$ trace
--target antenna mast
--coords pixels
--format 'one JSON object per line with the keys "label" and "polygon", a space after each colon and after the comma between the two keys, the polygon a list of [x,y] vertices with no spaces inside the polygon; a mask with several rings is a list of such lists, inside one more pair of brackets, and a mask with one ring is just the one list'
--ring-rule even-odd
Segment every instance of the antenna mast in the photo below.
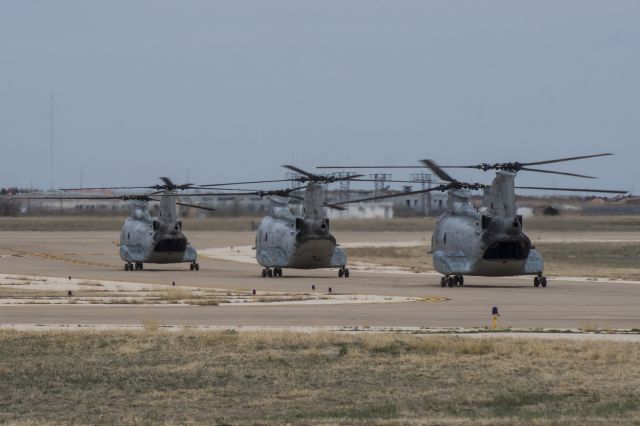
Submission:
{"label": "antenna mast", "polygon": [[54,132],[53,111],[53,104],[54,96],[52,91],[50,97],[50,189],[53,190],[54,186]]}

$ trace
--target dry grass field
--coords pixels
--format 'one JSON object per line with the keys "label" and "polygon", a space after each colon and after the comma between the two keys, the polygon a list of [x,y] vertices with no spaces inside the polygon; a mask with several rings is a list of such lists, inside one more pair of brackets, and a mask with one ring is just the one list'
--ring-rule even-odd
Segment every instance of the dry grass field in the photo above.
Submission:
{"label": "dry grass field", "polygon": [[[601,242],[575,243],[537,242],[536,247],[543,256],[545,263],[545,274],[553,276],[579,276],[629,279],[640,280],[640,244],[632,242]],[[412,247],[369,247],[347,248],[347,253],[351,261],[361,261],[390,266],[399,266],[409,268],[416,272],[433,271],[432,259],[425,246],[414,246]]]}
{"label": "dry grass field", "polygon": [[414,336],[387,334],[267,333],[192,331],[164,332],[151,323],[145,331],[114,331],[36,332],[0,331],[0,422],[12,424],[375,424],[430,424],[447,425],[472,424],[640,424],[640,374],[640,343],[626,343],[507,339],[482,339],[446,336]]}
{"label": "dry grass field", "polygon": [[[0,231],[95,231],[120,230],[126,216],[73,216],[36,216],[14,217],[0,217]],[[570,215],[553,217],[534,217],[525,219],[525,230],[530,231],[617,231],[640,232],[640,216],[602,216]],[[388,231],[432,231],[435,225],[436,217],[422,218],[364,219],[332,220],[332,229],[336,231],[354,231],[365,232]],[[222,217],[200,218],[187,217],[183,219],[185,230],[194,231],[251,231],[251,223],[258,224],[262,217]]]}

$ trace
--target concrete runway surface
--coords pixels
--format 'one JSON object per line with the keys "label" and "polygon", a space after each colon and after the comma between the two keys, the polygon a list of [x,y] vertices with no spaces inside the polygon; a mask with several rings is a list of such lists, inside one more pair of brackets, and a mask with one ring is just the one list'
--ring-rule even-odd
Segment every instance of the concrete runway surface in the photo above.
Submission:
{"label": "concrete runway surface", "polygon": [[[0,326],[36,324],[138,325],[148,320],[174,325],[257,326],[431,327],[484,327],[491,323],[491,307],[498,306],[501,316],[498,324],[505,327],[559,329],[580,328],[585,326],[618,329],[640,329],[640,282],[596,281],[589,279],[549,279],[549,288],[533,288],[532,278],[491,278],[467,277],[464,287],[441,288],[437,274],[383,273],[352,270],[350,279],[338,278],[335,270],[285,270],[282,278],[264,279],[260,277],[261,266],[200,257],[200,272],[189,272],[188,264],[172,265],[145,265],[145,271],[125,272],[115,244],[119,234],[112,232],[5,232],[0,235],[0,273],[148,283],[184,285],[256,291],[308,292],[314,283],[317,292],[326,292],[329,287],[336,293],[388,295],[432,298],[443,301],[394,303],[254,306],[78,305],[44,305],[0,306]],[[198,249],[253,244],[253,234],[246,232],[193,232],[186,234]],[[428,240],[430,236],[413,233],[346,233],[339,235],[342,242],[359,243]],[[634,240],[637,236],[603,234],[591,238]]]}

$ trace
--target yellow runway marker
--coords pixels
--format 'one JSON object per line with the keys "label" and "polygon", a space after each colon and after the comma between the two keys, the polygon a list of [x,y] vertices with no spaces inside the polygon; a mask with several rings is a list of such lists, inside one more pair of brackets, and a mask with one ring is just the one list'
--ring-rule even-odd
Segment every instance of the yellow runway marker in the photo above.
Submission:
{"label": "yellow runway marker", "polygon": [[435,303],[442,302],[450,300],[449,298],[443,297],[427,296],[429,297],[423,297],[418,300],[429,303]]}

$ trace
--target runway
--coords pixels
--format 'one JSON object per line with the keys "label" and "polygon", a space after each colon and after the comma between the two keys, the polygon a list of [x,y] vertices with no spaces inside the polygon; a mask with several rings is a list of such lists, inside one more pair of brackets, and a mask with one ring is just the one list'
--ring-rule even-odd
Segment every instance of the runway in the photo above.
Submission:
{"label": "runway", "polygon": [[[118,236],[112,232],[4,232],[0,237],[0,272],[6,274],[65,277],[159,284],[170,284],[252,291],[307,292],[315,284],[317,292],[326,293],[331,286],[333,293],[431,298],[436,301],[334,305],[195,306],[139,305],[39,305],[0,306],[0,325],[55,324],[137,325],[149,320],[172,325],[265,326],[426,327],[485,327],[491,323],[491,307],[498,306],[500,313],[499,326],[526,329],[565,329],[591,327],[619,329],[640,329],[640,284],[633,282],[607,282],[588,279],[550,279],[549,288],[534,288],[530,278],[489,278],[467,277],[464,287],[440,288],[438,275],[425,274],[368,272],[353,270],[350,279],[338,278],[334,270],[296,271],[287,269],[283,278],[262,279],[259,275],[261,269],[258,265],[200,257],[201,271],[190,272],[187,265],[145,265],[146,271],[125,272],[113,241]],[[197,248],[205,248],[252,245],[253,234],[242,232],[195,232],[188,236]],[[369,241],[416,241],[416,233],[343,233],[341,241],[354,244]],[[418,237],[426,241],[428,235]]]}

